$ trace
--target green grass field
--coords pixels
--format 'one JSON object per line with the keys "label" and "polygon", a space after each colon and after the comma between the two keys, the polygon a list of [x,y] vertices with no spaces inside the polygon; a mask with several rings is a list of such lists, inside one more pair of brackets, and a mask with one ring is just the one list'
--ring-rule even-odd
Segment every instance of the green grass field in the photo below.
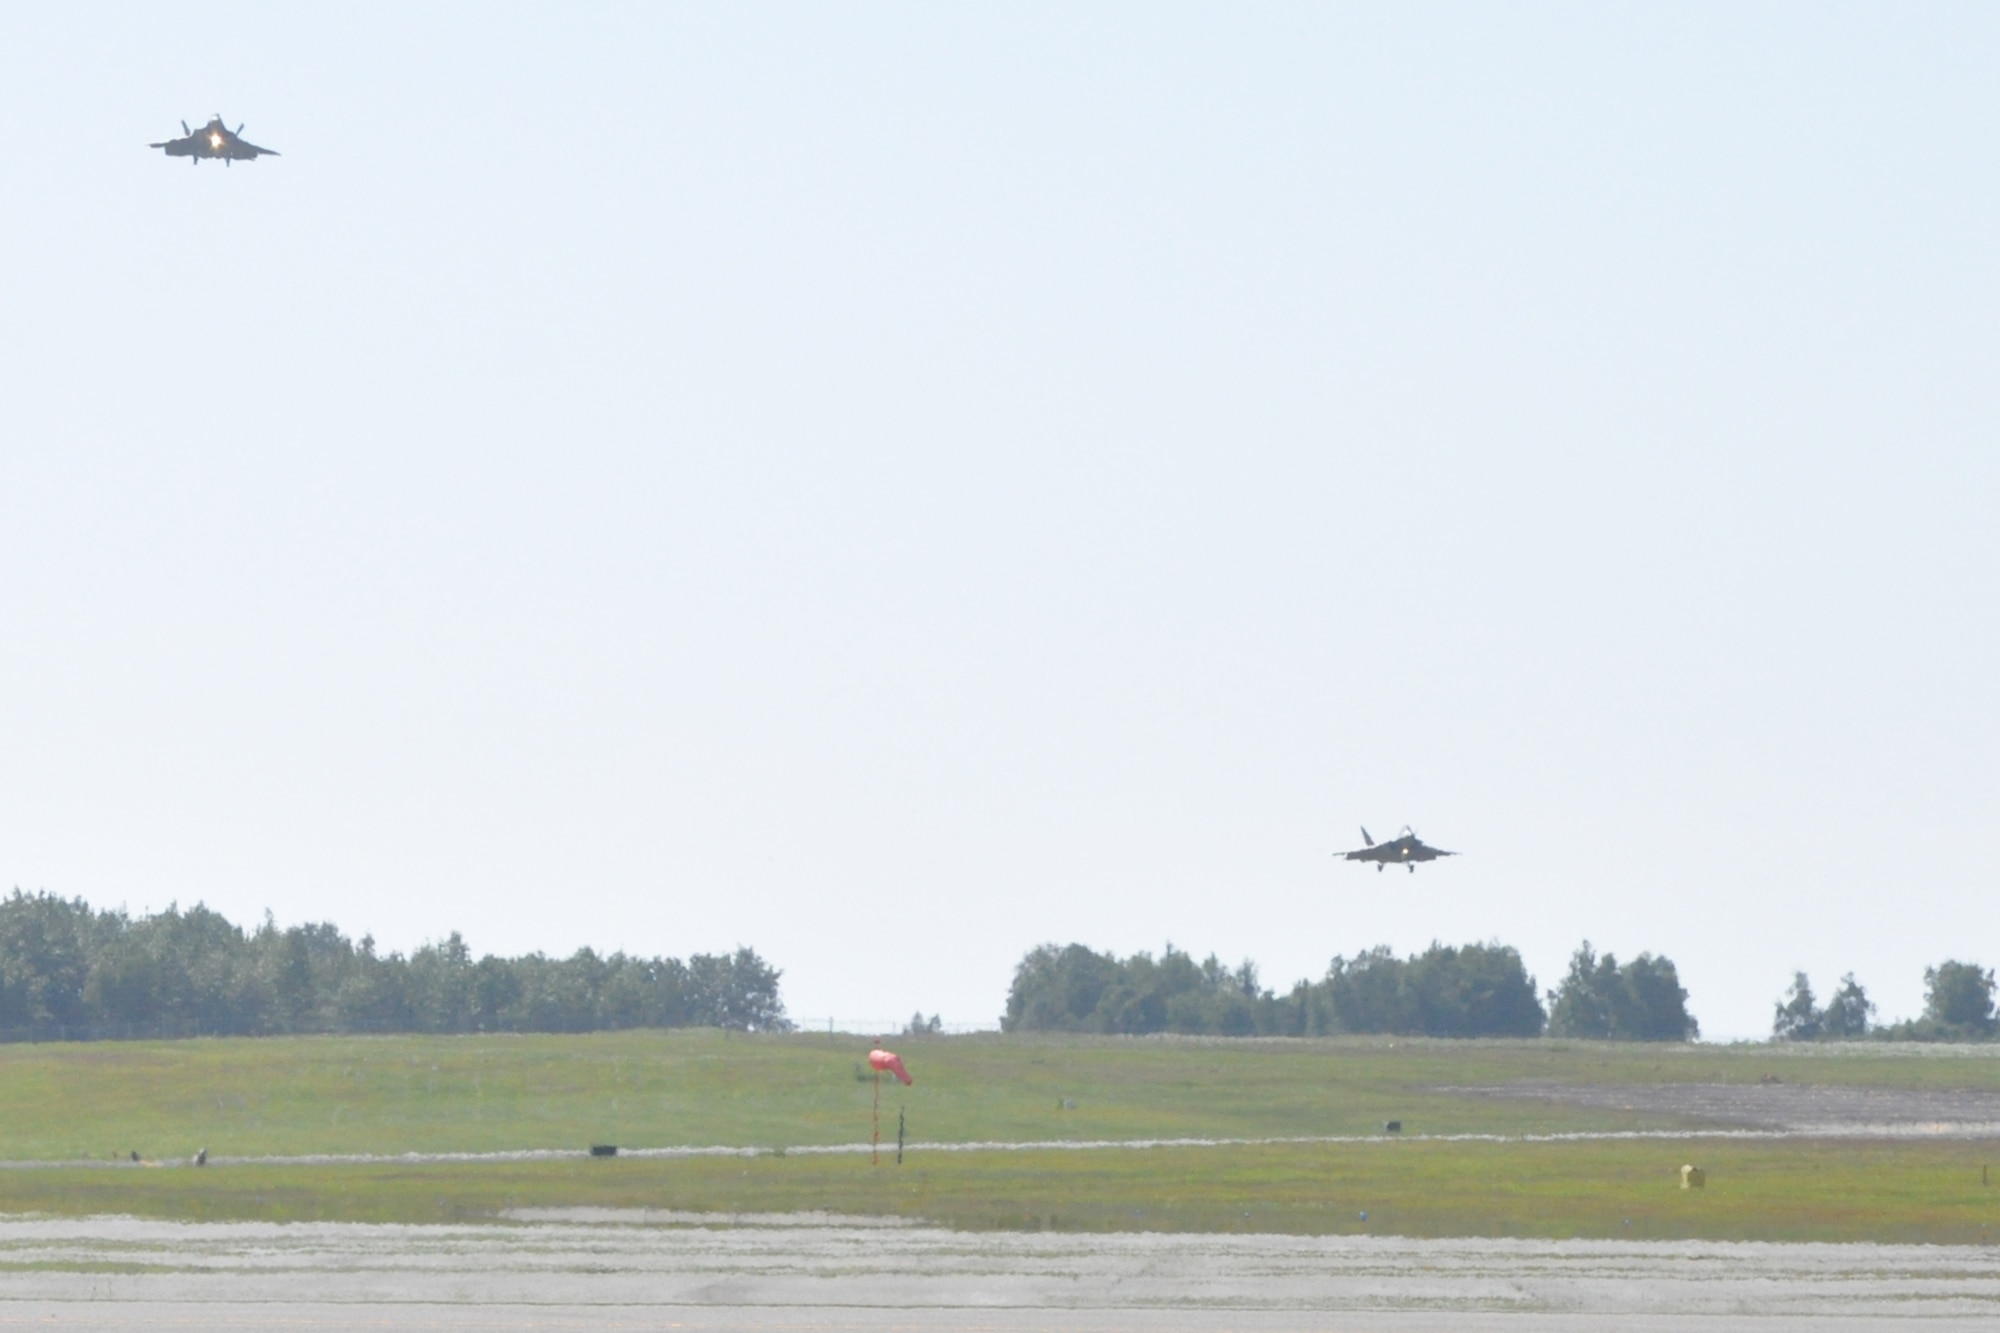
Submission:
{"label": "green grass field", "polygon": [[[1413,1142],[910,1155],[905,1165],[870,1166],[868,1156],[311,1166],[236,1166],[209,1169],[0,1171],[0,1210],[73,1215],[123,1213],[173,1218],[430,1222],[490,1220],[507,1208],[587,1205],[710,1212],[815,1210],[901,1216],[970,1229],[1145,1230],[1485,1236],[1987,1243],[2000,1223],[2000,1196],[1980,1182],[1993,1145],[1960,1142],[1880,1143],[1606,1141],[1514,1144]],[[1679,1190],[1674,1170],[1684,1159],[1702,1162],[1710,1175],[1706,1190]]]}
{"label": "green grass field", "polygon": [[[80,1169],[76,1167],[0,1169],[0,1209],[71,1214],[117,1212],[192,1218],[489,1219],[506,1207],[590,1204],[712,1210],[890,1212],[960,1226],[1498,1235],[1984,1241],[2000,1220],[2000,1194],[1980,1182],[2000,1143],[1954,1140],[1880,1142],[1661,1140],[1502,1143],[1406,1141],[1003,1153],[924,1153],[921,1143],[1364,1134],[1400,1118],[1408,1135],[1691,1128],[1654,1114],[1452,1094],[1449,1087],[1533,1082],[1626,1084],[1642,1107],[1646,1083],[1786,1082],[1931,1089],[2000,1089],[2000,1055],[1885,1048],[1650,1047],[1545,1041],[1464,1043],[1378,1039],[1240,1042],[986,1036],[900,1040],[918,1085],[883,1088],[886,1125],[906,1109],[914,1147],[904,1167],[782,1150],[866,1140],[872,1084],[857,1076],[866,1042],[820,1035],[756,1037],[689,1031],[560,1036],[316,1038],[0,1047],[0,1160],[184,1160],[200,1147],[224,1157],[717,1144],[769,1149],[753,1158]],[[1709,1169],[1708,1189],[1681,1192],[1673,1172],[1685,1160]]]}

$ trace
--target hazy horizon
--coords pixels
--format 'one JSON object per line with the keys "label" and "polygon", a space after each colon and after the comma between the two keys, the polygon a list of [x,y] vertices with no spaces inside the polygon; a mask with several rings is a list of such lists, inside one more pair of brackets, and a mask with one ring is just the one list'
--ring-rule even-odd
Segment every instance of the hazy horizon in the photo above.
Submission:
{"label": "hazy horizon", "polygon": [[[2000,965],[1988,838],[2000,800],[1994,377],[2000,14],[1981,5],[1409,6],[351,6],[282,11],[223,3],[189,13],[89,4],[0,14],[0,100],[25,139],[4,182],[0,447],[0,884],[141,910],[202,901],[241,923],[329,921],[403,952],[457,929],[478,952],[758,952],[780,969],[793,1016],[997,1018],[1015,961],[1042,942],[1253,958],[1276,988],[1366,948],[1500,940],[1551,988],[1577,945],[1672,957],[1706,1037],[1759,1036],[1796,969],[1825,993],[1852,970],[1890,1020],[1920,1011],[1923,968],[1951,957]],[[193,167],[145,147],[215,113],[281,158]],[[1408,823],[1459,858],[1381,875],[1333,855]]]}

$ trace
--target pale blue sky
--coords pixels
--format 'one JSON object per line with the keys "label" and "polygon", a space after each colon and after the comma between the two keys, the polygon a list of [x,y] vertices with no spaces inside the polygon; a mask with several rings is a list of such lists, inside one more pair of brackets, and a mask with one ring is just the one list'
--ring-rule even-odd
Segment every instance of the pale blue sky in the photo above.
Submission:
{"label": "pale blue sky", "polygon": [[[1041,941],[1250,955],[1279,986],[1362,948],[1501,938],[1550,986],[1577,942],[1673,956],[1708,1034],[1760,1034],[1792,971],[1857,972],[1892,1018],[1916,1011],[1924,965],[1955,955],[2000,964],[1994,907],[2000,700],[1995,236],[2000,236],[2000,12],[1989,6],[272,6],[76,6],[0,13],[0,108],[15,135],[0,220],[0,882],[140,909],[200,899],[238,919],[330,920],[401,949],[458,928],[479,951],[758,949],[781,968],[794,1015],[995,1017],[1017,957]],[[217,111],[282,158],[194,168],[143,147]],[[1406,822],[1465,857],[1409,875],[1336,864],[1328,854]]]}

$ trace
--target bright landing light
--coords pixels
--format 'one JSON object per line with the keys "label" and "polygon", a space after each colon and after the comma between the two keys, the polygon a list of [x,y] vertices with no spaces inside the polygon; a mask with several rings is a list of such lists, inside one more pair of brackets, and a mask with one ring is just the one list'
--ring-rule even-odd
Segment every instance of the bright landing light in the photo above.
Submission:
{"label": "bright landing light", "polygon": [[223,139],[219,133],[211,132],[209,139],[212,149],[218,150],[222,147]]}

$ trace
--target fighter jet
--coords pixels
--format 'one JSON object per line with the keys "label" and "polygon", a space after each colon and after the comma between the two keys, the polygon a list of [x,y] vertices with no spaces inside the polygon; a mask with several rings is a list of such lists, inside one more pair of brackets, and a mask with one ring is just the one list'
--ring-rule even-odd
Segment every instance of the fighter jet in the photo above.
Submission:
{"label": "fighter jet", "polygon": [[1377,845],[1364,826],[1361,830],[1365,848],[1337,854],[1350,861],[1375,862],[1379,873],[1387,863],[1403,863],[1413,873],[1417,862],[1429,861],[1456,853],[1431,847],[1422,842],[1408,825],[1396,839]]}
{"label": "fighter jet", "polygon": [[273,150],[261,148],[241,139],[242,124],[233,132],[227,129],[218,113],[200,132],[189,131],[186,121],[181,122],[186,137],[152,144],[148,147],[163,149],[168,156],[187,156],[195,165],[205,158],[223,160],[228,166],[235,160],[253,160],[260,155],[281,155]]}

